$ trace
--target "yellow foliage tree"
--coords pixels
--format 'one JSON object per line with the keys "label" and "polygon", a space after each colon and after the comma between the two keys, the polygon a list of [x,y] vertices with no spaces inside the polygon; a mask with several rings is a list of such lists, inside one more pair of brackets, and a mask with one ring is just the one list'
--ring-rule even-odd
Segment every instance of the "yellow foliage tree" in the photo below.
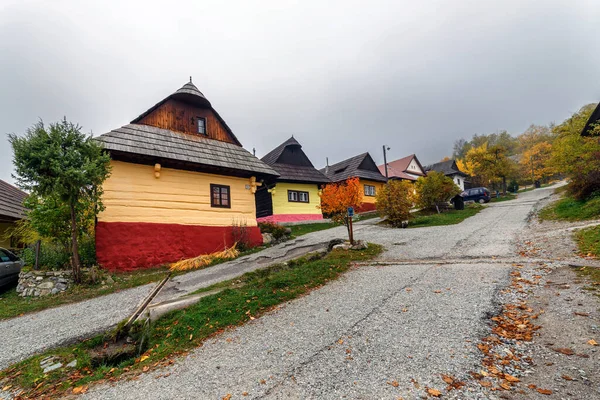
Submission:
{"label": "yellow foliage tree", "polygon": [[552,145],[547,142],[541,142],[534,145],[523,153],[520,162],[524,176],[528,175],[533,176],[533,180],[544,180],[556,174],[556,168],[551,164],[552,152]]}

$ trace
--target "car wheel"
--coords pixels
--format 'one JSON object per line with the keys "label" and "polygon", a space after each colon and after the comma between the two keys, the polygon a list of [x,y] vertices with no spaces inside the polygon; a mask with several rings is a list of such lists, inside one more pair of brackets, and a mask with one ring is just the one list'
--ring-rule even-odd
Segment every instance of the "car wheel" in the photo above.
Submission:
{"label": "car wheel", "polygon": [[481,204],[484,204],[485,202],[486,201],[482,198],[477,201]]}

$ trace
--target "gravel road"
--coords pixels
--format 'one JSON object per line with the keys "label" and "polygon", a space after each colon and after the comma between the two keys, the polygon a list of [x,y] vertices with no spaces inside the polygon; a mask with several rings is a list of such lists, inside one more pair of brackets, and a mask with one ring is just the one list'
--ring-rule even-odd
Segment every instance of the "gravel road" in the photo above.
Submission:
{"label": "gravel road", "polygon": [[[517,200],[491,205],[474,217],[454,226],[399,230],[364,224],[357,228],[357,237],[385,245],[387,250],[380,259],[387,264],[355,268],[338,280],[304,297],[285,304],[265,316],[213,339],[169,368],[143,375],[137,380],[93,387],[84,397],[90,399],[130,399],[147,397],[157,399],[220,399],[230,394],[235,398],[344,398],[359,399],[382,398],[421,398],[427,388],[445,388],[439,374],[448,374],[464,380],[467,372],[480,368],[480,353],[475,346],[488,330],[487,316],[497,310],[497,292],[509,282],[510,263],[501,261],[515,256],[518,235],[526,225],[529,214],[539,200],[550,195],[552,188],[523,193]],[[306,235],[305,245],[343,234],[342,228]],[[462,391],[461,398],[488,398],[484,393]],[[458,259],[455,264],[437,264],[439,259]]]}

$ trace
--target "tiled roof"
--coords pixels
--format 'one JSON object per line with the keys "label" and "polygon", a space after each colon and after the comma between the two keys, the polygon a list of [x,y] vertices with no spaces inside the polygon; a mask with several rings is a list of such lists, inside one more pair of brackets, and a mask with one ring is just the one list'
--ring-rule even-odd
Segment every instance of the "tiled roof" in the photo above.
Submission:
{"label": "tiled roof", "polygon": [[28,194],[4,181],[0,180],[0,219],[3,217],[7,217],[10,219],[21,219],[25,217],[25,208],[22,203]]}
{"label": "tiled roof", "polygon": [[[387,163],[388,169],[388,178],[394,178],[405,179],[413,181],[417,180],[421,176],[425,176],[421,172],[413,171],[408,171],[408,168],[412,160],[414,159],[419,167],[424,171],[424,170],[420,163],[415,154]],[[385,165],[382,164],[378,166],[379,171],[383,174],[385,174]]]}
{"label": "tiled roof", "polygon": [[[276,170],[279,174],[278,180],[285,181],[307,182],[322,183],[326,183],[330,181],[324,174],[316,169],[302,150],[299,142],[293,136],[264,156],[261,160]],[[294,157],[298,156],[302,159],[297,162],[306,164],[300,165],[287,163],[280,159],[287,147],[293,147],[296,153]]]}
{"label": "tiled roof", "polygon": [[365,169],[359,168],[365,159],[371,160],[376,170],[376,166],[368,152],[350,158],[327,167],[320,170],[323,173],[334,182],[339,182],[354,177],[383,182],[388,181],[381,173],[375,170]]}
{"label": "tiled roof", "polygon": [[213,167],[219,167],[247,172],[277,176],[277,172],[243,148],[237,145],[220,141],[145,125],[129,124],[97,137],[104,145],[107,150],[174,160]]}

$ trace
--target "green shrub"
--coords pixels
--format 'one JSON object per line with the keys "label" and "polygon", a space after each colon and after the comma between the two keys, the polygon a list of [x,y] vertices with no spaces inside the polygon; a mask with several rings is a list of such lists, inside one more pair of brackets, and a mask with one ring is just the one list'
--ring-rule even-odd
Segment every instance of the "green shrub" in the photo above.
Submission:
{"label": "green shrub", "polygon": [[277,224],[266,222],[261,222],[263,223],[258,223],[258,226],[262,234],[263,233],[270,233],[276,241],[277,240],[278,240],[285,237],[286,235],[286,227]]}
{"label": "green shrub", "polygon": [[398,227],[402,226],[403,222],[408,221],[410,213],[414,200],[414,189],[412,184],[406,181],[401,181],[391,180],[382,189],[378,191],[376,199],[377,211],[383,219],[385,216],[387,222],[393,226]]}
{"label": "green shrub", "polygon": [[519,188],[519,186],[518,182],[514,179],[513,180],[512,179],[507,187],[507,189],[508,191],[514,193],[518,192]]}
{"label": "green shrub", "polygon": [[[70,268],[70,251],[63,246],[57,243],[42,243],[40,247],[39,262],[39,268],[43,270],[62,270]],[[80,239],[79,246],[79,253],[83,268],[89,268],[96,264],[95,241],[95,237],[86,235]],[[20,255],[26,265],[32,267],[35,265],[35,243],[22,250]]]}

